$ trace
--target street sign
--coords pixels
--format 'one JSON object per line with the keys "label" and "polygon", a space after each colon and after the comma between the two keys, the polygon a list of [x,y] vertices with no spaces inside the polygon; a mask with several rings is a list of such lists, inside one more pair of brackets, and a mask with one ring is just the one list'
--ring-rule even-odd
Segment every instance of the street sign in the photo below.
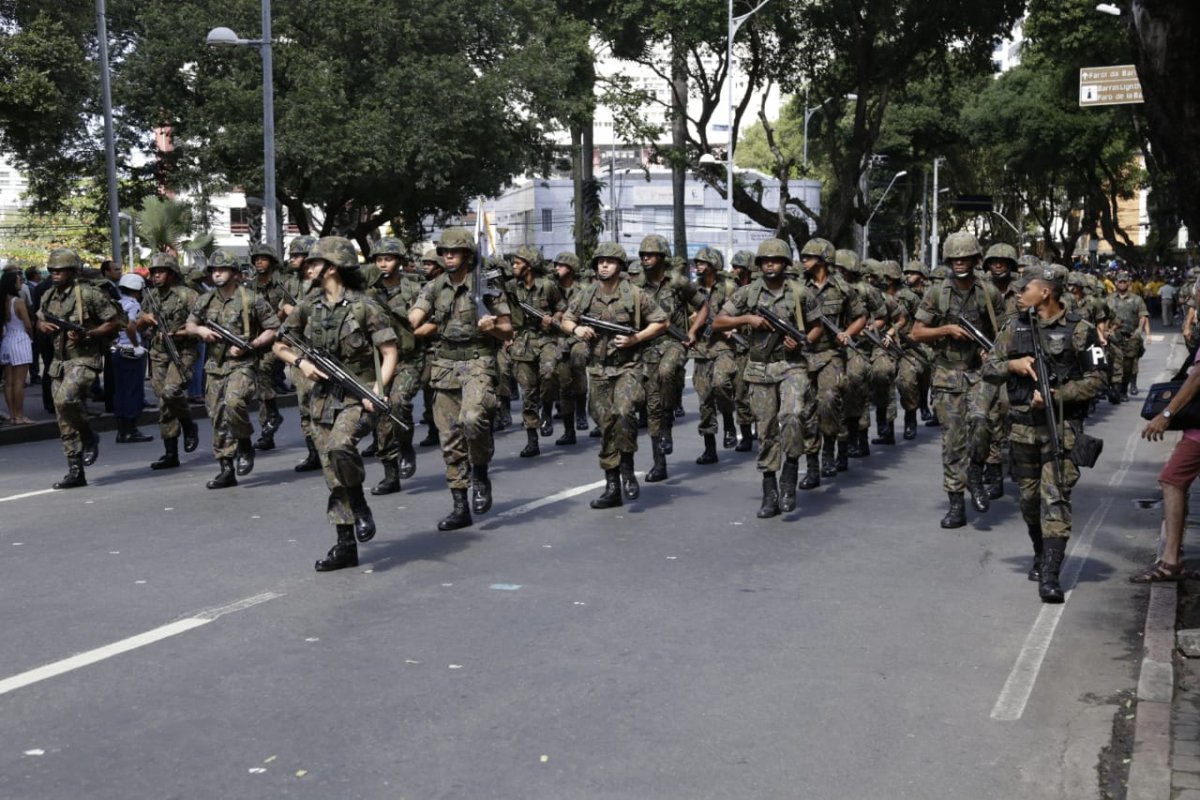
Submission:
{"label": "street sign", "polygon": [[1083,107],[1144,103],[1142,88],[1134,65],[1119,65],[1107,67],[1080,68],[1079,105]]}

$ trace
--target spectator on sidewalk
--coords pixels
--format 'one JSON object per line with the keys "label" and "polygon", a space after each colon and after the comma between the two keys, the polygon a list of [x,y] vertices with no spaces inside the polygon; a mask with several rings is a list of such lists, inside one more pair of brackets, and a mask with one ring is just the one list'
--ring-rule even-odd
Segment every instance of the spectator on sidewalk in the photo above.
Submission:
{"label": "spectator on sidewalk", "polygon": [[23,282],[20,271],[6,269],[0,277],[0,318],[3,322],[3,337],[0,341],[0,363],[3,367],[4,385],[4,394],[9,420],[13,424],[22,425],[33,423],[24,412],[25,381],[29,366],[33,359],[31,334],[33,327],[28,309],[20,294],[20,287]]}
{"label": "spectator on sidewalk", "polygon": [[1162,284],[1158,291],[1161,304],[1161,321],[1164,327],[1171,327],[1173,323],[1175,310],[1175,299],[1177,291],[1174,281],[1167,281]]}
{"label": "spectator on sidewalk", "polygon": [[145,282],[141,276],[130,272],[119,279],[120,304],[128,322],[120,330],[112,356],[114,383],[113,406],[117,424],[116,443],[136,443],[152,441],[153,437],[140,432],[136,425],[144,407],[144,386],[146,378],[148,357],[142,345],[134,322],[140,314],[140,301]]}

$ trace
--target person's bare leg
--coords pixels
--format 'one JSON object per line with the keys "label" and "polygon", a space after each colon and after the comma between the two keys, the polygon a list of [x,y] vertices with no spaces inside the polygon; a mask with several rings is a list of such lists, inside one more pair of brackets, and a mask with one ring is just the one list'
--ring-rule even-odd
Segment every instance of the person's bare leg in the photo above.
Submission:
{"label": "person's bare leg", "polygon": [[1179,563],[1183,532],[1186,520],[1187,504],[1186,490],[1161,482],[1163,493],[1163,514],[1166,536],[1166,540],[1162,555],[1162,561],[1171,567],[1176,567]]}
{"label": "person's bare leg", "polygon": [[14,421],[21,422],[29,421],[24,412],[25,383],[30,365],[12,365],[12,398],[10,402],[10,413]]}

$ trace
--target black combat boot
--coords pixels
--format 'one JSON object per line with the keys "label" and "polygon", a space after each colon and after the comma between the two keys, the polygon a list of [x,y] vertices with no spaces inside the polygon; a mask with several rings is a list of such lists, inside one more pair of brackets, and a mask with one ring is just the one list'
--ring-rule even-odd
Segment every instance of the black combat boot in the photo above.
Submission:
{"label": "black combat boot", "polygon": [[268,432],[264,426],[258,439],[253,442],[253,450],[264,451],[270,451],[275,449],[275,444],[273,434]]}
{"label": "black combat boot", "polygon": [[1128,394],[1131,396],[1138,396],[1140,390],[1139,389],[1137,383],[1136,377],[1129,383],[1128,390]]}
{"label": "black combat boot", "polygon": [[371,488],[371,494],[377,496],[392,494],[401,491],[401,486],[399,472],[399,465],[397,459],[386,459],[381,462],[384,468],[384,476],[378,484]]}
{"label": "black combat boot", "polygon": [[716,439],[715,434],[706,434],[703,436],[704,444],[704,449],[702,453],[696,460],[696,464],[701,465],[706,465],[713,464],[718,462],[718,456],[716,448]]}
{"label": "black combat boot", "polygon": [[622,493],[624,498],[629,501],[636,500],[640,494],[640,487],[634,469],[634,453],[622,453],[620,457],[619,473]]}
{"label": "black combat boot", "polygon": [[1063,603],[1065,599],[1065,593],[1060,584],[1060,569],[1065,556],[1067,539],[1062,537],[1053,537],[1044,540],[1039,583],[1039,596],[1044,603],[1053,604]]}
{"label": "black combat boot", "polygon": [[82,462],[83,466],[91,466],[98,460],[100,441],[99,435],[90,429],[82,438]]}
{"label": "black combat boot", "polygon": [[589,433],[589,438],[602,438],[603,433],[601,428],[597,425],[597,426],[592,428]]}
{"label": "black combat boot", "polygon": [[925,423],[925,427],[940,427],[941,425],[940,421],[935,413],[931,413],[929,419]]}
{"label": "black combat boot", "polygon": [[662,450],[660,437],[651,437],[652,441],[652,448],[653,465],[650,471],[645,474],[645,481],[648,483],[660,482],[668,478],[666,456]]}
{"label": "black combat boot", "polygon": [[675,406],[674,413],[674,418],[680,418],[684,417],[685,413],[684,409],[681,401]]}
{"label": "black combat boot", "polygon": [[1041,576],[1041,565],[1044,548],[1044,543],[1041,524],[1028,526],[1028,534],[1032,544],[1034,552],[1034,556],[1032,564],[1027,574],[1028,580],[1040,582]]}
{"label": "black combat boot", "polygon": [[637,423],[637,427],[640,429],[646,429],[648,426],[648,417],[646,407],[644,404],[638,408]]}
{"label": "black combat boot", "polygon": [[1124,402],[1128,401],[1129,396],[1128,391],[1128,387],[1130,382],[1127,380],[1123,381],[1120,387],[1120,401]]}
{"label": "black combat boot", "polygon": [[723,415],[723,429],[724,431],[722,445],[724,449],[731,449],[735,447],[737,443],[736,425],[732,414]]}
{"label": "black combat boot", "polygon": [[506,397],[501,399],[497,415],[498,430],[505,430],[512,425],[511,397]]}
{"label": "black combat boot", "polygon": [[877,408],[876,415],[876,421],[878,436],[870,441],[871,444],[884,445],[895,445],[894,425],[894,421],[887,419],[887,409],[883,407]]}
{"label": "black combat boot", "polygon": [[305,441],[307,449],[307,456],[293,467],[295,472],[304,472],[313,471],[321,469],[321,464],[319,454],[311,436],[306,436]]}
{"label": "black combat boot", "polygon": [[762,489],[763,493],[762,504],[757,513],[757,518],[764,519],[774,517],[780,514],[779,493],[775,473],[766,471],[763,475]]}
{"label": "black combat boot", "polygon": [[933,420],[933,415],[927,405],[923,404],[918,407],[922,421],[927,423]]}
{"label": "black combat boot", "polygon": [[576,400],[575,421],[575,429],[578,431],[585,431],[589,429],[589,425],[587,417],[587,410],[585,396],[580,395]]}
{"label": "black combat boot", "polygon": [[984,465],[983,478],[984,485],[990,500],[995,500],[1004,496],[1004,486],[1002,465],[997,463],[988,463]]}
{"label": "black combat boot", "polygon": [[255,458],[254,450],[249,439],[240,439],[237,441],[236,464],[236,474],[240,477],[247,475],[253,470]]}
{"label": "black combat boot", "polygon": [[590,507],[594,509],[604,509],[623,506],[620,484],[620,472],[618,468],[605,470],[605,488],[603,494],[590,502]]}
{"label": "black combat boot", "polygon": [[983,467],[973,463],[968,466],[967,473],[967,488],[970,494],[973,508],[979,513],[986,513],[990,507],[990,498],[988,492],[983,483],[982,473]]}
{"label": "black combat boot", "polygon": [[466,489],[451,489],[453,504],[452,510],[448,516],[439,521],[437,526],[439,531],[450,531],[469,526],[474,523],[468,506]]}
{"label": "black combat boot", "polygon": [[859,448],[860,456],[858,457],[870,457],[869,434],[869,427],[860,427],[858,431]]}
{"label": "black combat boot", "polygon": [[77,488],[87,486],[87,482],[84,471],[84,463],[82,455],[77,454],[68,456],[68,472],[63,479],[53,485],[53,489],[66,489]]}
{"label": "black combat boot", "polygon": [[314,567],[317,572],[334,571],[346,568],[357,567],[359,563],[356,543],[354,538],[353,525],[337,525],[337,544],[329,550],[327,556],[323,559],[316,561]]}
{"label": "black combat boot", "polygon": [[520,451],[519,456],[523,458],[528,458],[538,456],[540,452],[537,429],[530,428],[526,430],[527,436],[527,445]]}
{"label": "black combat boot", "polygon": [[779,509],[784,512],[792,512],[796,506],[796,492],[799,467],[797,458],[790,457],[785,459],[779,478]]}
{"label": "black combat boot", "polygon": [[163,438],[164,449],[165,449],[164,455],[150,464],[151,470],[161,470],[180,467],[178,451],[178,437]]}
{"label": "black combat boot", "polygon": [[672,429],[670,425],[665,425],[662,430],[658,438],[658,449],[665,455],[669,455],[673,453],[673,446]]}
{"label": "black combat boot", "polygon": [[140,443],[152,441],[153,437],[144,434],[139,431],[136,426],[136,420],[117,418],[118,430],[116,437],[116,443]]}
{"label": "black combat boot", "polygon": [[750,452],[753,447],[753,433],[751,424],[739,425],[740,439],[735,448],[735,452]]}
{"label": "black combat boot", "polygon": [[348,487],[351,509],[355,519],[353,527],[355,536],[358,542],[363,543],[367,542],[374,538],[376,531],[376,525],[370,508],[365,498],[361,485],[354,487]]}
{"label": "black combat boot", "polygon": [[219,458],[220,473],[206,484],[208,489],[221,489],[236,486],[237,482],[234,466],[234,460],[231,458]]}
{"label": "black combat boot", "polygon": [[197,424],[189,416],[181,420],[184,442],[184,452],[191,453],[197,449],[199,442],[199,432]]}
{"label": "black combat boot", "polygon": [[378,443],[377,438],[374,434],[370,445],[361,452],[361,456],[364,458],[375,458],[378,454]]}
{"label": "black combat boot", "polygon": [[823,437],[821,460],[821,477],[835,477],[837,473],[837,467],[835,453],[836,439],[829,437]]}
{"label": "black combat boot", "polygon": [[555,445],[560,446],[575,445],[577,442],[576,432],[570,423],[570,420],[565,420],[564,429],[564,434],[555,440]]}
{"label": "black combat boot", "polygon": [[911,411],[905,411],[904,420],[903,438],[906,440],[915,440],[917,431],[917,413],[915,409]]}
{"label": "black combat boot", "polygon": [[810,454],[806,456],[806,473],[799,483],[799,489],[804,490],[810,490],[819,487],[821,483],[820,479],[821,475],[820,462],[818,455],[814,454]]}
{"label": "black combat boot", "polygon": [[837,440],[837,449],[835,465],[838,472],[843,472],[848,470],[848,459],[849,439]]}
{"label": "black combat boot", "polygon": [[492,495],[492,486],[489,478],[487,465],[472,465],[472,490],[473,494],[471,507],[475,514],[483,514],[490,510],[493,502]]}
{"label": "black combat boot", "polygon": [[1108,399],[1111,404],[1119,404],[1121,401],[1120,392],[1118,387],[1114,385],[1108,389],[1107,394]]}
{"label": "black combat boot", "polygon": [[543,403],[541,415],[540,435],[548,437],[553,435],[553,401]]}
{"label": "black combat boot", "polygon": [[438,430],[431,422],[428,427],[427,434],[418,444],[418,446],[425,447],[432,447],[440,444],[440,438]]}
{"label": "black combat boot", "polygon": [[416,455],[411,441],[402,441],[399,446],[398,473],[398,477],[402,479],[407,479],[412,477],[416,471]]}
{"label": "black combat boot", "polygon": [[950,507],[947,513],[942,519],[940,523],[941,527],[945,529],[952,529],[966,526],[965,503],[963,492],[948,492]]}
{"label": "black combat boot", "polygon": [[284,421],[284,418],[278,408],[277,400],[274,398],[268,400],[264,400],[263,403],[268,412],[262,428],[262,433],[273,438],[274,434],[280,429]]}
{"label": "black combat boot", "polygon": [[858,420],[846,420],[846,426],[848,433],[847,439],[838,443],[838,462],[839,470],[845,470],[841,465],[841,453],[845,452],[847,458],[852,457],[856,458],[863,457],[861,446],[861,440],[859,433]]}

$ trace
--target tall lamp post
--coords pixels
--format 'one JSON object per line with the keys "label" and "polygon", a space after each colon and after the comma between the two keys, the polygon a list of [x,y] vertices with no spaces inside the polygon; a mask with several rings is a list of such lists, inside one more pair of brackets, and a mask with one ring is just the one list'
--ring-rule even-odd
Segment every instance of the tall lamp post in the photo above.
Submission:
{"label": "tall lamp post", "polygon": [[897,179],[906,175],[907,171],[902,170],[895,174],[887,186],[883,194],[875,206],[863,228],[863,240],[861,256],[864,260],[867,256],[869,244],[869,227],[872,220],[882,205]]}
{"label": "tall lamp post", "polygon": [[[803,130],[803,148],[801,173],[807,176],[808,152],[808,146],[809,142],[808,133],[809,121],[830,102],[837,96],[831,96],[810,109],[806,104],[804,113]],[[844,99],[857,100],[857,94],[853,93],[846,94]]]}
{"label": "tall lamp post", "polygon": [[734,252],[733,224],[734,218],[734,159],[735,137],[733,108],[734,106],[734,67],[732,53],[732,45],[736,34],[742,24],[766,5],[769,0],[762,0],[750,11],[745,14],[735,17],[733,11],[733,0],[728,0],[728,28],[726,61],[728,142],[727,149],[727,190],[726,194],[727,218],[727,244],[726,263],[730,263]]}
{"label": "tall lamp post", "polygon": [[271,12],[271,0],[261,0],[261,39],[242,39],[231,29],[224,27],[213,28],[207,35],[206,44],[219,47],[246,46],[257,48],[261,56],[263,69],[263,131],[264,153],[264,182],[263,191],[266,245],[278,254],[280,243],[278,224],[275,173],[275,142],[274,129]]}
{"label": "tall lamp post", "polygon": [[119,202],[118,198],[109,60],[108,50],[105,0],[96,0],[97,32],[103,109],[110,230],[110,247],[112,260],[121,267]]}

